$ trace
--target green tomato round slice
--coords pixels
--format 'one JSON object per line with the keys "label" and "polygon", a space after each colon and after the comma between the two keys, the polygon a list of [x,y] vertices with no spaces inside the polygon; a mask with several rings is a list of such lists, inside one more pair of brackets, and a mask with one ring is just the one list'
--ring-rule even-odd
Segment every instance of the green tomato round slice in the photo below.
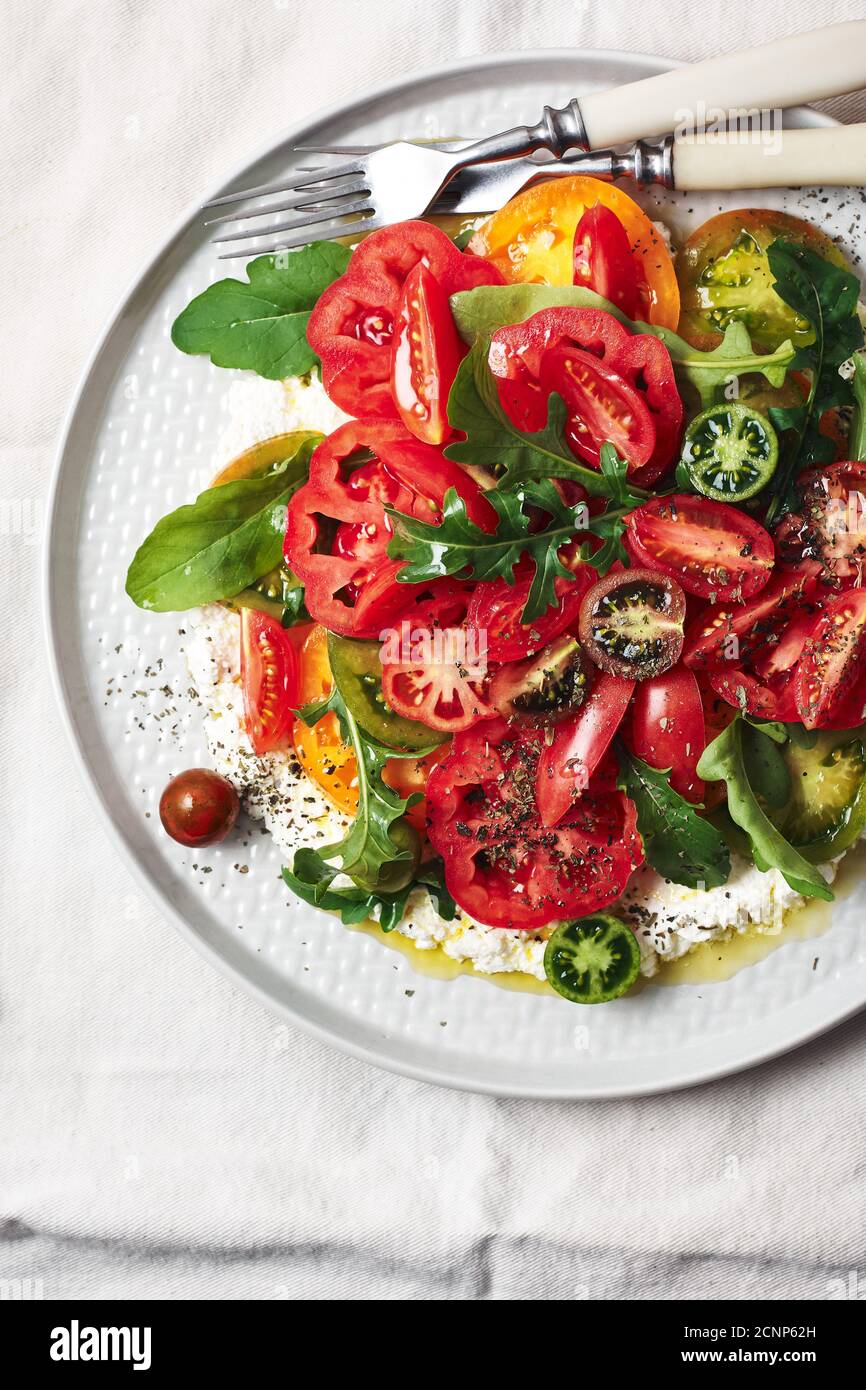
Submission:
{"label": "green tomato round slice", "polygon": [[571,1002],[589,1004],[608,1002],[626,993],[638,976],[640,967],[640,951],[634,934],[626,923],[606,913],[599,913],[559,926],[548,940],[544,957],[545,972],[549,982],[556,991]]}
{"label": "green tomato round slice", "polygon": [[411,751],[429,749],[443,742],[449,736],[398,714],[386,703],[382,691],[382,675],[379,643],[374,640],[345,639],[329,632],[328,639],[328,657],[334,681],[348,708],[364,731],[379,742],[394,750]]}
{"label": "green tomato round slice", "polygon": [[811,863],[825,862],[844,852],[859,838],[866,824],[866,740],[863,729],[819,732],[812,747],[802,747],[790,741],[785,747],[784,755],[791,774],[791,791],[789,803],[780,812],[767,811],[792,845]]}
{"label": "green tomato round slice", "polygon": [[739,503],[755,495],[765,486],[775,471],[779,452],[777,435],[768,418],[755,409],[736,402],[730,402],[710,407],[689,423],[683,442],[681,459],[694,490],[716,501]]}

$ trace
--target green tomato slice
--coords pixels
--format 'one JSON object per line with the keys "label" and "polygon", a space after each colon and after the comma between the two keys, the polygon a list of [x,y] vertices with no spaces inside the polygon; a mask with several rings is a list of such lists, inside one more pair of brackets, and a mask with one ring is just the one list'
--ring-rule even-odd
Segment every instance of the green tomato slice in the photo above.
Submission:
{"label": "green tomato slice", "polygon": [[349,710],[366,733],[387,747],[405,751],[427,750],[443,742],[449,735],[432,730],[420,722],[408,719],[394,712],[386,702],[382,692],[382,675],[379,643],[374,640],[349,639],[328,633],[328,657],[334,681]]}
{"label": "green tomato slice", "polygon": [[640,967],[640,950],[632,930],[622,921],[606,913],[598,913],[558,927],[548,940],[544,957],[545,972],[549,982],[556,991],[571,1002],[589,1004],[608,1002],[626,993],[638,976]]}
{"label": "green tomato slice", "polygon": [[790,771],[790,798],[786,806],[778,810],[768,809],[768,815],[800,854],[814,864],[825,862],[847,850],[860,836],[866,824],[866,734],[862,729],[820,732],[811,748],[788,741],[783,752]]}
{"label": "green tomato slice", "polygon": [[701,494],[717,501],[739,503],[755,495],[765,486],[775,471],[779,453],[777,435],[768,418],[759,411],[737,402],[730,402],[710,407],[689,423],[683,442],[681,459],[693,487]]}
{"label": "green tomato slice", "polygon": [[799,348],[814,341],[813,325],[782,301],[774,289],[774,277],[768,264],[767,249],[778,237],[809,248],[833,264],[845,267],[845,258],[828,236],[809,222],[775,210],[745,208],[717,214],[691,234],[678,256],[677,272],[681,291],[680,334],[699,348],[710,348],[718,343],[730,322],[744,322],[756,351],[771,352],[788,338]]}

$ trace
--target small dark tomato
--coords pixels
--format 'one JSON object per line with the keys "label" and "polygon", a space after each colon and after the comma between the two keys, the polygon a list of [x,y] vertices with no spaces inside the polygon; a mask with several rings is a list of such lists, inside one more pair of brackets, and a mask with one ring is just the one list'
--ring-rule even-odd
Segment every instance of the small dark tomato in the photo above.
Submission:
{"label": "small dark tomato", "polygon": [[160,798],[159,811],[161,822],[168,835],[179,843],[189,847],[198,848],[218,843],[225,839],[234,827],[240,807],[239,797],[231,782],[210,769],[193,768],[175,776],[167,785]]}
{"label": "small dark tomato", "polygon": [[677,582],[661,572],[643,567],[610,572],[587,592],[581,606],[579,632],[582,648],[594,664],[612,675],[633,680],[644,680],[658,675],[676,664],[683,647],[683,625],[686,609],[684,592]]}

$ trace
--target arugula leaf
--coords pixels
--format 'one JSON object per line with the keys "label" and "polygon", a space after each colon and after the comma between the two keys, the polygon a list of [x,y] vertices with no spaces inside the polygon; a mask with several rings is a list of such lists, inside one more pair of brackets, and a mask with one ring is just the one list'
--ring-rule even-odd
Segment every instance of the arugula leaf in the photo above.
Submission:
{"label": "arugula leaf", "polygon": [[[535,564],[535,573],[520,621],[529,624],[557,602],[554,580],[572,576],[559,557],[559,549],[573,539],[576,532],[589,531],[604,538],[606,544],[593,554],[587,549],[586,559],[603,575],[616,558],[630,563],[621,541],[626,515],[644,499],[632,493],[625,480],[627,465],[608,443],[601,450],[602,471],[617,507],[591,518],[584,503],[566,504],[550,479],[518,482],[510,493],[499,488],[488,491],[485,496],[500,517],[495,532],[486,532],[469,519],[463,499],[451,488],[444,498],[441,524],[434,525],[388,508],[395,532],[388,548],[389,557],[406,561],[397,578],[404,583],[424,582],[444,576],[489,580],[500,578],[514,584],[514,569],[523,554],[531,557]],[[533,531],[527,508],[539,508],[548,518],[543,526]]]}
{"label": "arugula leaf", "polygon": [[[414,880],[420,849],[417,834],[404,818],[406,811],[420,799],[420,792],[403,799],[385,783],[381,774],[386,762],[392,758],[409,757],[417,759],[430,749],[403,753],[381,744],[359,726],[336,684],[328,698],[300,709],[299,717],[311,727],[331,710],[337,715],[343,741],[353,749],[357,763],[359,800],[357,812],[346,834],[340,841],[311,851],[324,864],[313,881],[311,874],[312,861],[306,856],[302,861],[306,881],[320,902],[338,873],[348,875],[355,885],[369,893],[395,893]],[[337,867],[330,866],[332,860],[340,861]]]}
{"label": "arugula leaf", "polygon": [[[453,488],[448,490],[444,499],[441,525],[432,525],[388,508],[395,530],[387,551],[390,557],[407,561],[398,576],[402,583],[420,582],[447,575],[487,580],[500,577],[514,584],[514,568],[524,553],[535,561],[535,572],[521,621],[532,622],[557,601],[554,586],[556,578],[571,578],[570,571],[561,563],[558,552],[588,520],[585,504],[567,505],[550,481],[520,483],[513,493],[491,490],[485,495],[500,518],[495,533],[487,533],[468,518],[465,503]],[[537,506],[550,516],[546,526],[530,534],[530,518],[524,506]]]}
{"label": "arugula leaf", "polygon": [[215,366],[248,369],[265,378],[278,380],[307,373],[319,360],[305,338],[309,315],[323,291],[347,269],[351,253],[348,248],[334,242],[314,241],[298,251],[256,258],[246,268],[249,283],[229,278],[216,282],[190,302],[173,323],[171,335],[174,345],[187,354],[208,354]]}
{"label": "arugula leaf", "polygon": [[702,409],[715,403],[720,392],[731,379],[749,373],[761,373],[772,386],[780,386],[796,355],[792,342],[782,343],[772,354],[754,354],[745,325],[736,321],[728,325],[722,343],[710,352],[699,351],[670,329],[629,320],[615,305],[588,289],[578,286],[570,287],[521,284],[504,286],[485,286],[451,295],[451,307],[461,337],[473,347],[479,340],[487,342],[497,328],[522,322],[542,309],[562,306],[597,308],[609,313],[633,332],[649,334],[659,338],[669,350],[676,372],[699,392]]}
{"label": "arugula leaf", "polygon": [[857,461],[866,461],[866,354],[858,351],[853,358],[854,371],[851,383],[854,400],[854,411],[849,434],[847,457]]}
{"label": "arugula leaf", "polygon": [[637,821],[648,863],[663,877],[691,888],[711,888],[724,884],[730,875],[730,857],[727,845],[718,830],[706,820],[698,816],[694,808],[669,785],[669,772],[658,771],[630,753],[622,743],[618,741],[619,776],[617,786],[634,802],[637,812]]}
{"label": "arugula leaf", "polygon": [[128,570],[126,592],[139,607],[153,611],[180,611],[234,596],[281,563],[286,504],[307,477],[310,456],[323,436],[312,432],[297,432],[294,452],[261,477],[239,479],[207,489],[190,505],[184,505],[161,519],[138,549]]}
{"label": "arugula leaf", "polygon": [[745,760],[753,790],[767,806],[774,810],[780,809],[789,803],[791,792],[791,777],[788,765],[780,749],[776,732],[770,733],[769,727],[762,729],[744,719],[742,736]]}
{"label": "arugula leaf", "polygon": [[863,330],[856,312],[860,286],[856,276],[824,259],[803,246],[777,238],[766,251],[777,295],[813,327],[815,341],[797,350],[792,366],[810,373],[810,393],[803,404],[792,407],[770,407],[769,416],[776,429],[794,431],[794,439],[772,482],[773,494],[765,519],[768,525],[795,505],[796,496],[792,478],[803,468],[830,462],[834,455],[833,442],[819,432],[821,415],[828,409],[854,403],[853,385],[839,374],[839,367],[863,346]]}
{"label": "arugula leaf", "polygon": [[705,750],[697,766],[698,775],[706,780],[725,780],[728,792],[728,810],[732,819],[748,835],[755,865],[764,872],[770,867],[777,867],[790,886],[801,895],[832,901],[834,896],[820,872],[786,841],[761,808],[747,770],[743,733],[745,725],[738,715],[732,722]]}
{"label": "arugula leaf", "polygon": [[[496,382],[487,361],[488,340],[479,338],[460,366],[449,396],[448,417],[452,426],[464,432],[468,438],[448,445],[445,456],[460,463],[478,464],[498,475],[500,490],[530,479],[568,478],[581,484],[590,496],[611,496],[611,481],[604,473],[583,466],[576,461],[564,438],[567,413],[564,401],[554,392],[548,399],[548,421],[543,429],[532,433],[521,432],[510,420],[500,404]],[[639,489],[633,493],[644,500],[648,494]]]}
{"label": "arugula leaf", "polygon": [[444,867],[439,859],[429,861],[420,868],[414,880],[395,892],[369,891],[355,886],[333,887],[332,882],[338,872],[323,862],[315,850],[303,848],[296,851],[292,868],[284,868],[282,874],[284,881],[295,894],[313,906],[339,913],[344,924],[349,925],[375,919],[383,932],[388,933],[398,925],[405,913],[409,896],[415,888],[425,887],[436,903],[439,916],[446,921],[452,921],[456,914],[456,904],[444,884]]}

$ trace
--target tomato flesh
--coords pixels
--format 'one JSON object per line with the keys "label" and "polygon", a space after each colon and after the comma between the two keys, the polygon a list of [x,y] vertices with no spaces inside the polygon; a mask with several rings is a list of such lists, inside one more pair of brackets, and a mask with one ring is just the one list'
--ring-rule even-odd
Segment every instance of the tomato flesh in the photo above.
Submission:
{"label": "tomato flesh", "polygon": [[391,391],[399,413],[408,430],[419,439],[431,445],[442,445],[453,433],[447,418],[447,401],[464,349],[456,329],[447,298],[439,283],[422,261],[407,276],[403,289],[393,337],[391,371]]}
{"label": "tomato flesh", "polygon": [[610,442],[634,469],[650,462],[656,443],[655,424],[643,396],[614,371],[607,368],[588,352],[562,343],[547,350],[542,359],[540,384],[545,397],[554,391],[562,396],[568,409],[566,439],[573,453],[596,468],[600,466],[600,449],[603,442]]}
{"label": "tomato flesh", "polygon": [[687,593],[716,601],[753,598],[770,580],[775,560],[772,536],[757,521],[730,505],[686,493],[650,499],[627,516],[625,544],[637,564],[658,569],[676,580]]}
{"label": "tomato flesh", "polygon": [[581,609],[579,627],[580,640],[591,661],[611,675],[633,680],[644,680],[676,665],[682,649],[686,601],[681,587],[667,575],[645,568],[613,568],[585,594]]}
{"label": "tomato flesh", "polygon": [[860,695],[866,655],[866,589],[855,589],[827,598],[813,632],[805,642],[796,677],[796,700],[800,718],[807,729],[853,727],[845,721],[851,718],[852,694],[854,708],[862,712],[863,701]]}
{"label": "tomato flesh", "polygon": [[633,254],[628,235],[622,223],[610,208],[600,202],[583,213],[576,227],[573,246],[573,282],[594,291],[615,305],[632,320],[644,319],[651,308],[650,292],[637,256]]}
{"label": "tomato flesh", "polygon": [[427,787],[430,841],[444,860],[446,884],[461,908],[482,923],[496,927],[530,929],[606,905],[619,897],[633,869],[643,858],[634,805],[620,793],[607,790],[589,793],[554,830],[541,826],[535,796],[536,773],[544,738],[543,730],[496,719],[455,736],[451,753],[431,773]]}
{"label": "tomato flesh", "polygon": [[627,740],[633,753],[655,769],[670,770],[670,786],[690,802],[703,803],[705,787],[696,772],[697,763],[706,745],[705,721],[700,691],[694,674],[679,664],[673,669],[638,684],[634,696],[630,723],[627,727]]}
{"label": "tomato flesh", "polygon": [[633,681],[602,673],[598,677],[586,702],[578,712],[558,724],[552,742],[545,746],[539,758],[536,791],[539,812],[545,826],[556,825],[579,800],[590,784],[590,779],[600,764],[625,716],[635,685]]}
{"label": "tomato flesh", "polygon": [[307,330],[308,341],[321,360],[322,383],[331,399],[351,416],[395,418],[400,414],[391,389],[394,336],[399,337],[401,308],[406,282],[418,266],[423,264],[445,297],[484,284],[503,283],[499,270],[478,256],[461,253],[442,229],[420,221],[408,221],[373,231],[354,251],[345,274],[325,290],[310,315]]}
{"label": "tomato flesh", "polygon": [[274,619],[255,609],[243,608],[241,614],[241,681],[244,701],[246,730],[256,754],[263,754],[287,745],[297,703],[297,657],[285,629]]}
{"label": "tomato flesh", "polygon": [[[624,452],[630,463],[634,482],[647,487],[669,468],[679,448],[684,413],[669,353],[659,339],[647,334],[630,334],[611,313],[594,309],[559,307],[541,310],[522,323],[501,328],[492,335],[488,359],[504,411],[519,429],[530,432],[541,430],[547,421],[549,391],[558,389],[572,408],[567,437],[571,449],[580,457],[593,461],[593,453],[587,453],[592,422],[601,433],[592,437],[595,454],[607,437],[607,422],[628,404],[635,416],[634,428],[628,431],[617,425],[621,444],[627,436],[631,442]],[[579,396],[561,366],[562,355],[553,352],[560,348],[579,351],[595,360],[596,381],[608,373],[605,395],[613,397],[613,410],[601,413],[594,402],[591,421],[578,414],[587,392]],[[650,453],[646,458],[647,427],[644,415],[633,406],[636,393],[647,408],[656,435]],[[574,440],[579,438],[584,448],[579,454]]]}
{"label": "tomato flesh", "polygon": [[466,624],[478,633],[485,633],[489,659],[498,662],[518,661],[537,653],[568,629],[577,626],[583,596],[595,580],[595,572],[589,565],[579,563],[573,566],[573,579],[557,578],[554,585],[557,604],[529,623],[522,623],[521,616],[530,593],[532,578],[525,574],[510,585],[503,579],[479,583],[474,590],[467,613]]}
{"label": "tomato flesh", "polygon": [[403,620],[399,633],[391,634],[382,647],[380,657],[383,672],[382,691],[387,703],[397,714],[420,722],[436,731],[455,732],[471,727],[477,721],[492,717],[495,711],[488,702],[486,650],[468,650],[475,630],[468,626],[459,626],[466,612],[467,596],[447,593],[418,605],[409,618]]}
{"label": "tomato flesh", "polygon": [[[429,522],[439,520],[445,493],[453,487],[465,502],[468,516],[484,530],[495,530],[497,516],[477,482],[457,464],[445,458],[440,451],[416,439],[397,421],[369,420],[347,422],[322,442],[312,456],[308,481],[293,495],[288,505],[284,553],[290,569],[306,586],[305,602],[312,617],[340,636],[377,637],[382,627],[409,609],[431,586],[398,583],[401,564],[388,558],[387,548],[392,532],[387,506]],[[352,469],[353,458],[361,451],[374,454],[374,461]]]}
{"label": "tomato flesh", "polygon": [[718,670],[737,665],[767,644],[775,643],[797,608],[812,602],[816,588],[815,565],[811,570],[788,571],[779,569],[756,597],[746,604],[738,606],[727,603],[712,606],[699,616],[686,632],[683,653],[684,664],[692,670]]}

